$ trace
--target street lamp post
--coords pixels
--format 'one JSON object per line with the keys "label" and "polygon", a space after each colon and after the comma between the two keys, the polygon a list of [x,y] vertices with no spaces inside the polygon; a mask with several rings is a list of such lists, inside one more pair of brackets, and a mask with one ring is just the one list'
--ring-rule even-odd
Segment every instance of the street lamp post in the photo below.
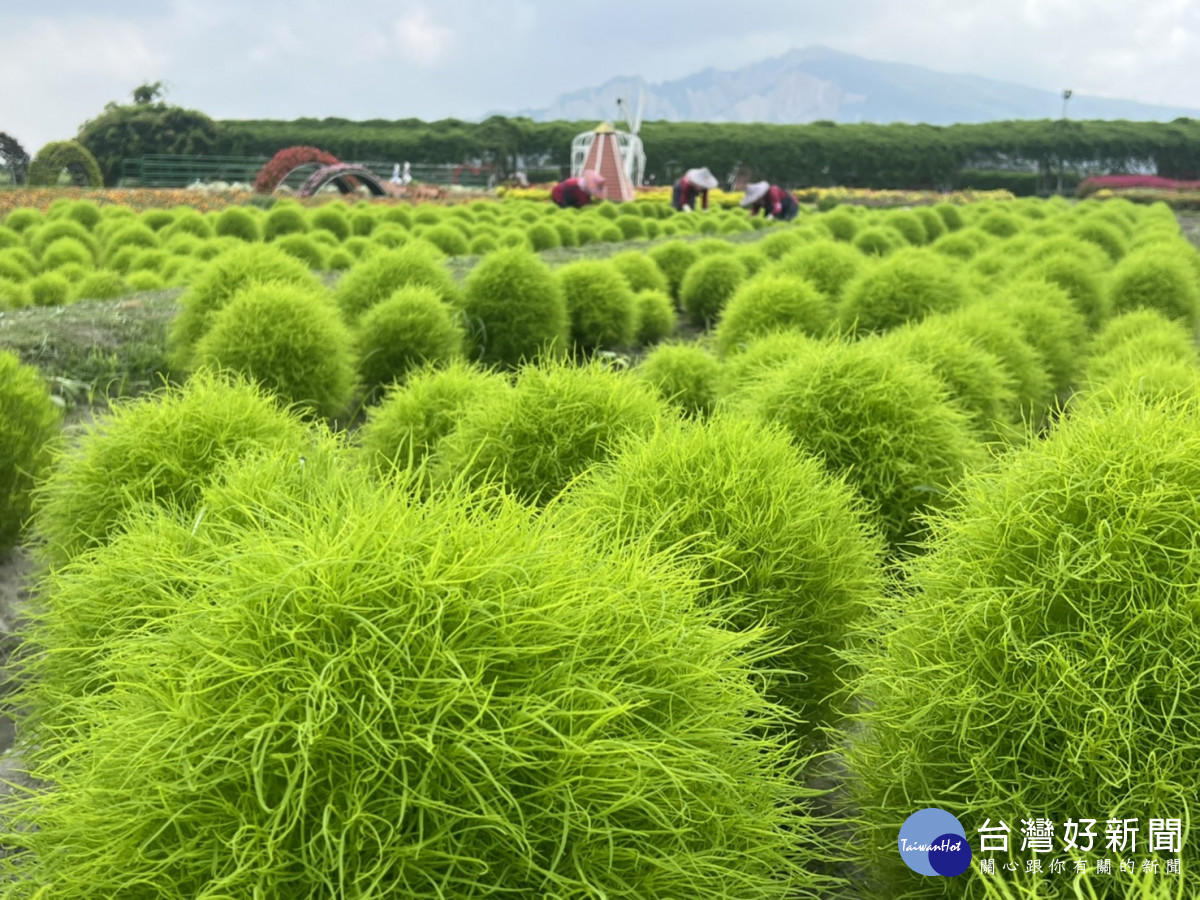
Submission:
{"label": "street lamp post", "polygon": [[[1063,103],[1062,119],[1064,126],[1067,119],[1067,111],[1068,103],[1073,94],[1072,89],[1064,89],[1062,93]],[[1063,192],[1063,161],[1061,151],[1061,142],[1060,145],[1059,166],[1057,192],[1061,196]]]}

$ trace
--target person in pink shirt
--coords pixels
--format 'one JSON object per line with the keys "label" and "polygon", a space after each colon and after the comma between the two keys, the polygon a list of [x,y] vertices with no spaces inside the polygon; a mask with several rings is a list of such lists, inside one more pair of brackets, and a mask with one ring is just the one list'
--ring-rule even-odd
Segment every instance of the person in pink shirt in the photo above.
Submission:
{"label": "person in pink shirt", "polygon": [[555,185],[551,192],[551,200],[562,208],[575,207],[582,207],[589,204],[596,195],[602,197],[605,184],[605,179],[593,170],[585,170],[580,177],[567,179]]}
{"label": "person in pink shirt", "polygon": [[796,199],[786,190],[765,181],[749,184],[740,205],[749,209],[752,215],[757,215],[760,211],[765,213],[766,217],[787,221],[795,218],[799,212],[799,205]]}

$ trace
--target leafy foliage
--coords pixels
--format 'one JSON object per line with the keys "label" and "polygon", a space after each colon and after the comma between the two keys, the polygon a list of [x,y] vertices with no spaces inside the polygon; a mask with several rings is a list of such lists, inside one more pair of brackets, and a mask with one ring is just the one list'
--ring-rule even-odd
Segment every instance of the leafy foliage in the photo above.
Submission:
{"label": "leafy foliage", "polygon": [[31,497],[35,483],[48,469],[55,438],[59,432],[61,416],[53,402],[41,373],[29,366],[22,364],[16,354],[0,349],[0,554],[11,548],[20,534],[31,509]]}

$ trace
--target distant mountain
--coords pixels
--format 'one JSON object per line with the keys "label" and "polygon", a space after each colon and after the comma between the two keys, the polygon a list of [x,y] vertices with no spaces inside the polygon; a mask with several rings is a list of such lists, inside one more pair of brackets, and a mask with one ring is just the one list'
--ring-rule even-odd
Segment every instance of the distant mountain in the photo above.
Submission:
{"label": "distant mountain", "polygon": [[[537,120],[620,120],[616,99],[623,96],[636,108],[639,91],[645,87],[644,120],[736,122],[801,123],[813,121],[951,124],[1002,120],[1059,118],[1062,113],[1062,93],[964,74],[947,74],[913,65],[874,61],[815,45],[728,72],[710,68],[677,80],[647,86],[640,78],[618,77],[603,85],[563,95],[549,108],[514,113]],[[1167,121],[1180,117],[1200,117],[1200,110],[1176,108],[1074,94],[1068,104],[1071,119],[1116,119]]]}

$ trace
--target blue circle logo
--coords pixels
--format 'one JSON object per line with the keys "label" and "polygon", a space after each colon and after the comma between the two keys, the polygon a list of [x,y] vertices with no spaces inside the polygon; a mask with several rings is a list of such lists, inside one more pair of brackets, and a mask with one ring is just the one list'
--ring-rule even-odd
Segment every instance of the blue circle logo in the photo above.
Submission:
{"label": "blue circle logo", "polygon": [[900,854],[907,866],[922,875],[953,877],[961,874],[971,865],[972,853],[963,827],[956,817],[938,808],[928,808],[919,811],[910,816],[901,828],[898,843]]}

